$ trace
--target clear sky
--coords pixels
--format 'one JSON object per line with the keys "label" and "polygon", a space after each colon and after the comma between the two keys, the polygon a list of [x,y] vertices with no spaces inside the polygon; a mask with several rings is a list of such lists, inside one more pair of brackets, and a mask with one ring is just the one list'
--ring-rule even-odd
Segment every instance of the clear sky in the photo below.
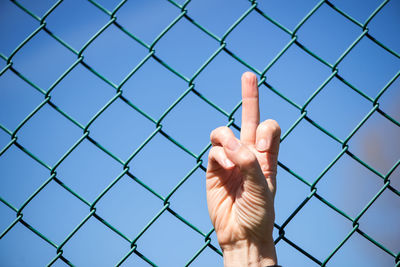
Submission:
{"label": "clear sky", "polygon": [[[116,20],[86,47],[87,42],[111,20],[110,15],[86,0],[63,1],[45,18],[46,26],[15,53],[19,44],[40,27],[40,23],[11,1],[0,0],[0,78],[0,154],[0,223],[0,234],[16,220],[16,211],[26,203],[21,212],[24,223],[18,222],[0,240],[0,266],[44,266],[57,256],[57,250],[25,226],[29,225],[58,247],[91,211],[90,206],[97,199],[95,214],[62,246],[63,256],[76,266],[111,266],[116,264],[130,251],[130,243],[105,225],[110,224],[131,242],[164,207],[164,200],[181,180],[190,176],[168,199],[169,207],[136,241],[138,251],[158,266],[184,266],[205,244],[204,236],[212,229],[207,210],[205,194],[205,174],[201,167],[207,167],[207,151],[201,156],[202,165],[195,159],[209,145],[209,134],[212,129],[229,123],[228,117],[240,101],[240,77],[243,72],[255,69],[260,74],[288,44],[292,44],[266,74],[266,83],[260,86],[261,119],[277,119],[284,135],[299,118],[304,118],[282,142],[279,161],[306,182],[301,181],[282,167],[278,169],[278,187],[276,199],[276,224],[281,226],[312,191],[306,183],[312,184],[343,149],[342,144],[315,127],[310,121],[314,122],[343,142],[364,117],[374,108],[374,100],[389,81],[394,80],[378,100],[380,113],[376,111],[348,141],[348,151],[385,176],[400,158],[400,127],[381,114],[387,114],[399,123],[400,78],[396,78],[400,69],[400,0],[390,0],[367,25],[368,34],[397,54],[393,55],[364,35],[354,48],[340,61],[341,56],[354,41],[362,35],[363,29],[333,9],[332,4],[363,25],[382,1],[378,0],[353,1],[335,0],[323,4],[295,33],[296,39],[269,21],[254,9],[226,36],[224,49],[196,76],[197,71],[221,46],[219,41],[236,21],[252,7],[251,1],[242,0],[192,0],[186,7],[187,13],[154,46],[154,54],[115,25],[120,25],[129,33],[150,46],[164,29],[181,14],[180,9],[166,0],[128,1],[115,13]],[[285,237],[290,241],[280,240],[277,245],[278,261],[284,266],[319,266],[289,244],[292,242],[322,263],[353,229],[353,223],[320,200],[324,199],[354,219],[384,186],[384,180],[345,152],[316,185],[317,192],[285,227]],[[390,185],[358,221],[360,230],[384,246],[389,252],[384,251],[356,232],[330,260],[327,266],[395,266],[393,254],[400,254],[400,196],[392,191],[400,191],[400,167],[390,175]],[[292,33],[300,21],[320,2],[312,0],[260,0],[256,8]],[[222,266],[222,257],[207,246],[190,266]],[[56,1],[46,0],[33,1],[23,0],[18,2],[39,18],[43,17]],[[125,266],[149,266],[139,255],[133,254],[124,262]],[[48,34],[45,28],[78,52],[82,49],[82,60]],[[111,13],[118,4],[117,0],[94,0]],[[52,179],[27,205],[26,200],[51,177],[53,166],[59,183]],[[215,35],[215,40],[195,26],[188,17]],[[241,108],[231,116],[240,127]],[[308,103],[309,98],[329,78],[327,85]],[[131,160],[131,155],[150,137],[150,141]],[[19,128],[20,123],[38,106],[38,111]],[[25,149],[45,164],[40,164],[20,149]],[[182,95],[182,99],[170,112],[164,113]],[[113,181],[117,181],[102,197],[98,197]],[[322,63],[303,49],[308,49],[327,64]],[[72,69],[60,82],[55,83],[72,65]],[[63,187],[60,182],[79,195],[81,200]],[[179,220],[177,216],[190,223],[198,232]],[[94,117],[107,103],[111,103],[98,117]],[[143,60],[147,59],[133,75],[129,75]],[[120,96],[112,102],[122,81]],[[210,243],[218,248],[214,232]],[[137,182],[145,183],[159,198]],[[88,67],[105,78],[108,83],[91,72]],[[124,164],[128,159],[129,173],[124,172]],[[31,85],[19,77],[16,72],[30,80]],[[75,124],[62,115],[56,108],[74,120]],[[59,258],[54,266],[66,266]],[[72,152],[60,162],[64,154],[73,147]],[[13,69],[6,67],[10,55]],[[179,74],[174,73],[158,61],[163,62]],[[336,65],[337,75],[332,76],[332,67]],[[8,146],[15,132],[16,142]],[[98,147],[113,153],[114,159]],[[50,89],[50,102],[44,102]],[[248,66],[239,62],[232,54],[244,61]],[[276,228],[273,237],[278,238],[279,234]],[[337,77],[349,82],[352,88]]]}

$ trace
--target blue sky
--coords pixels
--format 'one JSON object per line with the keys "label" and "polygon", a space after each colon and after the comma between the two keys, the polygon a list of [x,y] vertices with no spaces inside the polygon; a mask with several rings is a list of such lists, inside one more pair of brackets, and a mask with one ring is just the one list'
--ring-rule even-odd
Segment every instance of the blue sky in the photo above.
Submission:
{"label": "blue sky", "polygon": [[[206,235],[212,228],[206,207],[204,171],[197,167],[196,158],[208,144],[210,131],[229,122],[229,118],[191,91],[165,116],[165,112],[189,87],[188,81],[219,47],[220,43],[203,32],[184,17],[154,45],[154,54],[123,84],[121,96],[93,121],[92,117],[116,95],[115,89],[79,63],[52,89],[54,82],[77,61],[77,56],[42,30],[12,56],[13,68],[36,85],[37,90],[8,69],[0,75],[0,125],[11,132],[45,99],[44,94],[51,88],[50,97],[53,104],[84,127],[90,122],[88,136],[123,162],[151,135],[151,140],[128,164],[130,173],[165,198],[187,174],[194,172],[169,198],[170,208]],[[272,118],[278,121],[284,134],[302,115],[301,111],[273,92],[273,88],[300,107],[332,75],[332,70],[299,47],[299,43],[333,66],[347,49],[364,31],[325,3],[296,31],[296,41],[265,74],[267,83],[260,86],[261,120]],[[56,168],[57,178],[91,204],[117,177],[122,176],[96,204],[96,213],[132,241],[165,204],[124,172],[124,166],[86,138]],[[307,117],[340,139],[345,140],[357,125],[374,107],[372,102],[381,90],[400,71],[400,60],[365,36],[337,65],[338,75],[360,91],[364,97],[334,76],[306,107]],[[353,228],[352,223],[322,202],[314,195],[285,228],[285,236],[322,263]],[[22,210],[23,220],[58,246],[90,212],[90,207],[54,181],[50,181]],[[354,219],[385,184],[382,179],[345,153],[317,184],[317,194]],[[18,143],[51,168],[85,133],[46,102],[16,133]],[[204,237],[166,210],[136,242],[138,251],[158,266],[183,266],[204,244]],[[279,161],[311,184],[342,151],[342,145],[303,119],[281,144]],[[226,48],[261,73],[293,38],[254,10],[225,38]],[[150,51],[112,24],[82,52],[84,62],[117,87]],[[63,247],[63,256],[76,266],[108,266],[117,264],[131,248],[129,243],[92,216]],[[385,176],[400,158],[400,127],[375,111],[348,142],[349,151]],[[63,1],[45,18],[47,28],[78,52],[92,38],[111,18],[89,1]],[[50,171],[13,144],[0,157],[0,197],[18,209],[38,187],[51,177]],[[240,101],[240,75],[250,69],[223,50],[192,80],[196,91],[229,114]],[[178,8],[166,0],[137,1],[127,1],[116,13],[117,23],[148,45],[181,13]],[[56,256],[56,249],[19,222],[0,241],[0,262],[7,266],[44,266]],[[396,224],[400,219],[400,197],[387,188],[359,220],[360,229],[395,254],[400,252],[400,232]],[[192,0],[186,7],[187,15],[220,39],[234,22],[252,6],[246,0]],[[19,44],[41,25],[10,1],[0,0],[0,37],[0,53],[7,59]],[[394,258],[356,232],[329,261],[328,266],[394,266]],[[310,187],[279,167],[276,203],[276,223],[281,226],[310,193]],[[400,37],[398,33],[400,2],[392,0],[368,23],[368,33],[396,53],[400,54]],[[259,1],[258,8],[291,32],[319,1]],[[377,0],[359,1],[336,0],[331,3],[363,24],[382,2]],[[282,239],[277,245],[278,260],[284,266],[319,266]],[[400,122],[399,98],[400,85],[398,77],[378,100],[380,110]],[[222,266],[222,258],[208,246],[190,266]],[[40,18],[55,2],[42,0],[18,2]],[[17,213],[0,201],[0,234],[15,220]],[[127,100],[162,125],[162,131],[153,135],[158,126],[122,100]],[[124,264],[128,266],[149,266],[133,253]],[[398,167],[390,177],[390,186],[400,191],[400,175]],[[0,129],[0,152],[11,141],[10,134]],[[118,5],[118,1],[96,1],[111,12]],[[159,63],[158,58],[185,77],[186,81]],[[191,151],[191,155],[165,137],[172,138]],[[235,124],[240,125],[241,108],[234,114]],[[0,71],[6,67],[7,61],[0,59]],[[211,243],[217,247],[216,236],[211,234]],[[207,152],[201,158],[206,168]],[[64,262],[57,260],[54,265],[63,266]]]}

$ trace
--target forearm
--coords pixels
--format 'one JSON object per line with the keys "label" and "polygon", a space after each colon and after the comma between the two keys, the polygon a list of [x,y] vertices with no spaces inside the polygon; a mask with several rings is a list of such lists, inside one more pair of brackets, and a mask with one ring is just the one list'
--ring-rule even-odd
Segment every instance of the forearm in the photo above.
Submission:
{"label": "forearm", "polygon": [[224,267],[234,267],[238,266],[243,267],[243,266],[262,267],[271,266],[277,264],[277,258],[274,243],[272,237],[269,242],[262,244],[257,243],[244,240],[237,242],[233,245],[229,245],[223,246]]}

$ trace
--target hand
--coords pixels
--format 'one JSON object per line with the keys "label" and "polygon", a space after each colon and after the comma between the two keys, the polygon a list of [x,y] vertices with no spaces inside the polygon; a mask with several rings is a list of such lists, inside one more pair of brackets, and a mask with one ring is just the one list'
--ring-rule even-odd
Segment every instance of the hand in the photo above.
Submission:
{"label": "hand", "polygon": [[219,127],[211,133],[211,141],[213,146],[210,151],[206,179],[208,210],[217,235],[218,241],[224,254],[225,266],[244,266],[244,264],[257,266],[277,264],[276,255],[272,235],[275,216],[274,207],[274,200],[276,189],[277,162],[281,129],[275,120],[267,120],[259,125],[259,101],[257,79],[253,73],[247,72],[242,75],[242,123],[239,141],[228,127]]}

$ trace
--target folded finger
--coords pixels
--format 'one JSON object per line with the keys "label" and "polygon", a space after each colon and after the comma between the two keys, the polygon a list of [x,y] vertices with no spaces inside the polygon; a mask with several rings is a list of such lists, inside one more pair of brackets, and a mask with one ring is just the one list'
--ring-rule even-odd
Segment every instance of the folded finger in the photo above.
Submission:
{"label": "folded finger", "polygon": [[271,154],[277,155],[279,150],[280,139],[281,131],[279,124],[274,120],[268,119],[260,124],[257,128],[256,137],[256,149],[260,152],[268,152]]}
{"label": "folded finger", "polygon": [[217,170],[221,168],[228,170],[233,168],[235,166],[233,162],[229,160],[224,151],[223,147],[219,146],[215,146],[210,149],[210,150],[208,158],[208,171],[213,171]]}
{"label": "folded finger", "polygon": [[231,138],[235,138],[234,134],[230,128],[225,126],[221,127],[219,127],[212,131],[210,135],[210,139],[213,146],[224,146],[229,139]]}

